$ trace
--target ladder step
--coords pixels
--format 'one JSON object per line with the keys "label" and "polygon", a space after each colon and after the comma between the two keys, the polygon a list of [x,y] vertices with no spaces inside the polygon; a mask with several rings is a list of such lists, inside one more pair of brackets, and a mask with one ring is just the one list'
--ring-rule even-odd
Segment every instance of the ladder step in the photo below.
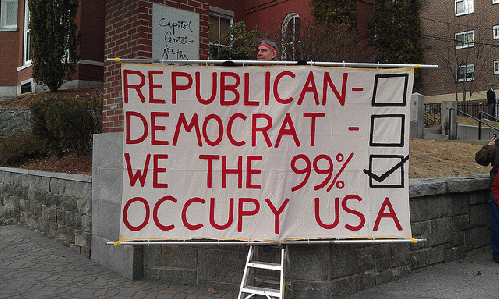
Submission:
{"label": "ladder step", "polygon": [[245,286],[242,290],[243,293],[253,294],[262,295],[267,295],[275,297],[281,298],[281,296],[280,291],[275,289],[258,287],[252,286]]}
{"label": "ladder step", "polygon": [[279,286],[280,285],[280,281],[278,280],[266,278],[254,277],[254,279],[255,283],[266,284],[270,284]]}
{"label": "ladder step", "polygon": [[276,271],[280,271],[282,270],[282,266],[280,264],[274,263],[256,262],[250,262],[246,264],[248,265],[246,266],[250,267],[264,269]]}

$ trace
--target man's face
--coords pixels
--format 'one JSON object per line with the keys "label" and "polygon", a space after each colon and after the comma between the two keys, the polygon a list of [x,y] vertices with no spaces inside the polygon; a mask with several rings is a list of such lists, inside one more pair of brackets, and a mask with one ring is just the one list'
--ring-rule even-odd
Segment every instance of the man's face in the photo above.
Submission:
{"label": "man's face", "polygon": [[276,56],[276,52],[275,52],[271,49],[263,45],[259,45],[258,48],[257,60],[266,61],[270,61]]}

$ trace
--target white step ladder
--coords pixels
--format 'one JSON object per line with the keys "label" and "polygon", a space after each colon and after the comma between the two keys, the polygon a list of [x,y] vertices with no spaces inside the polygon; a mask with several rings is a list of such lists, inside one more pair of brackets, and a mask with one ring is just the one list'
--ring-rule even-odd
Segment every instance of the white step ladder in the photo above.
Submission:
{"label": "white step ladder", "polygon": [[[284,276],[284,272],[286,256],[286,251],[284,245],[281,249],[280,263],[272,263],[257,261],[253,261],[253,258],[258,245],[251,245],[249,250],[242,280],[239,293],[238,299],[246,299],[250,298],[255,295],[260,295],[265,296],[269,299],[274,298],[284,299],[284,291],[285,285]],[[273,271],[280,271],[280,280],[281,281],[277,282],[279,285],[279,289],[277,289],[266,287],[260,287],[248,285],[248,280],[249,272],[250,268],[259,269],[263,269]],[[243,297],[245,293],[249,295]]]}

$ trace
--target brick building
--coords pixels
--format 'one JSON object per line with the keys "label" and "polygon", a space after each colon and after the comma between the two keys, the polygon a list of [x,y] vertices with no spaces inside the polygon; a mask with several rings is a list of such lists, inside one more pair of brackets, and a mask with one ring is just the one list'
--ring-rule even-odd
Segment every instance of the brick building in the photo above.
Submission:
{"label": "brick building", "polygon": [[[27,0],[0,0],[0,50],[2,54],[0,58],[0,98],[18,95],[24,92],[39,91],[43,88],[36,84],[32,78],[31,60],[29,47],[30,31],[28,27],[29,17]],[[95,0],[81,1],[76,21],[81,34],[79,53],[81,59],[77,66],[77,71],[72,81],[66,83],[62,88],[83,87],[98,85],[102,85],[103,75],[104,45],[104,32],[103,27],[105,11],[103,1]]]}
{"label": "brick building", "polygon": [[[276,34],[295,34],[300,22],[312,20],[312,13],[308,1],[293,0],[285,1],[267,1],[263,0],[245,1],[215,0],[149,0],[137,1],[127,0],[123,1],[110,0],[106,2],[105,45],[105,58],[123,58],[142,59],[155,58],[155,47],[153,23],[154,6],[159,10],[161,6],[193,12],[195,19],[199,18],[199,51],[195,58],[204,59],[209,59],[208,46],[212,42],[216,47],[216,41],[227,32],[228,27],[235,22],[244,21],[250,31],[256,27],[264,35],[276,36]],[[120,64],[113,62],[106,62],[104,80],[104,109],[103,124],[104,132],[114,132],[123,130],[123,117],[121,93]],[[361,32],[366,33],[372,15],[374,0],[358,0],[358,7],[359,12],[358,21],[358,26]],[[293,41],[295,36],[289,36],[288,40]],[[286,59],[289,57],[280,57]]]}
{"label": "brick building", "polygon": [[485,92],[491,84],[499,89],[499,0],[488,1],[466,0],[444,1],[426,0],[421,2],[421,15],[423,39],[425,50],[425,64],[439,64],[439,69],[423,69],[423,88],[420,93],[430,97],[429,101],[437,101],[457,98],[461,101],[463,92],[466,92],[467,100],[471,91],[473,99],[486,99]]}

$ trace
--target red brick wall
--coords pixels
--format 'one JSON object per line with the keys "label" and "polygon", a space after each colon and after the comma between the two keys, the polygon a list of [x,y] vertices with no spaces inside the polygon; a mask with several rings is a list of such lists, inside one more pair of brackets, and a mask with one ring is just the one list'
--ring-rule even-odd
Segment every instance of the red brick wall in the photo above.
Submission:
{"label": "red brick wall", "polygon": [[9,51],[2,51],[2,55],[0,55],[0,86],[16,86],[17,72],[17,62],[19,53],[14,49],[18,49],[18,39],[19,31],[0,31],[0,49],[6,49],[4,50],[12,49]]}
{"label": "red brick wall", "polygon": [[[419,92],[427,96],[450,94],[462,91],[463,83],[455,83],[456,64],[466,64],[464,53],[468,53],[469,57],[468,63],[475,64],[474,92],[487,90],[490,83],[499,88],[499,75],[494,75],[493,68],[493,60],[499,60],[499,40],[494,40],[492,34],[492,27],[499,24],[499,4],[492,4],[492,1],[474,1],[474,13],[459,16],[455,16],[454,1],[447,1],[427,0],[422,2],[421,12],[423,41],[425,50],[425,63],[438,65],[439,69],[423,69],[423,88]],[[477,54],[478,46],[465,49],[455,49],[454,39],[455,33],[475,30],[475,44],[487,44],[480,49],[482,58],[477,61],[471,57]],[[454,52],[458,52],[461,61],[456,61]],[[450,58],[451,62],[445,61]]]}
{"label": "red brick wall", "polygon": [[[207,59],[208,47],[208,5],[204,1],[186,0],[106,0],[105,38],[105,58],[132,58],[143,59],[152,57],[152,4],[157,3],[195,12],[200,14],[200,59]],[[120,63],[105,61],[104,78],[103,127],[103,132],[114,132],[123,131],[124,125],[123,105],[122,101]]]}

